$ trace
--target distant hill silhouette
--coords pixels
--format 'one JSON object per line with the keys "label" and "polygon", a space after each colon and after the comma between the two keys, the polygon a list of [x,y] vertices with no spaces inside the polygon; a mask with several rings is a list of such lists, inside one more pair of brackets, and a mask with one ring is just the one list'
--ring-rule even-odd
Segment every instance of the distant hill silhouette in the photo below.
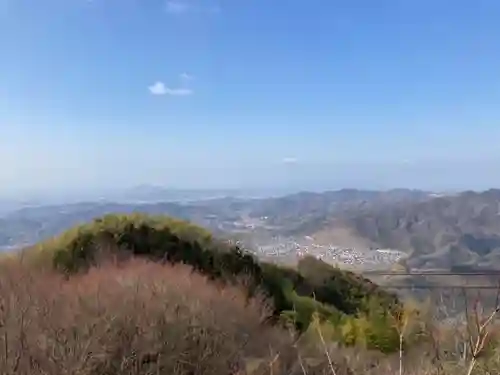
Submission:
{"label": "distant hill silhouette", "polygon": [[206,226],[220,236],[225,233],[219,224],[235,222],[248,218],[261,222],[270,236],[279,235],[300,238],[311,235],[318,243],[367,248],[394,248],[408,253],[408,266],[415,268],[429,268],[478,267],[482,269],[500,268],[500,190],[490,190],[483,192],[466,192],[450,195],[442,195],[416,190],[399,189],[386,191],[367,191],[350,189],[320,193],[304,192],[275,198],[255,199],[220,198],[183,204],[172,202],[134,203],[91,202],[63,205],[26,208],[12,212],[0,219],[0,247],[34,243],[58,234],[69,228],[109,213],[118,212],[130,214],[136,212],[154,215],[165,214]]}
{"label": "distant hill silhouette", "polygon": [[[500,190],[491,190],[483,192],[465,192],[456,195],[431,197],[423,199],[395,200],[383,202],[379,200],[355,204],[346,204],[344,208],[326,215],[312,217],[296,228],[295,234],[333,233],[340,228],[348,230],[353,241],[362,239],[368,246],[376,248],[392,248],[404,251],[409,254],[408,264],[413,267],[424,268],[443,268],[448,269],[459,266],[465,267],[500,268]],[[333,234],[330,240],[335,241]]]}

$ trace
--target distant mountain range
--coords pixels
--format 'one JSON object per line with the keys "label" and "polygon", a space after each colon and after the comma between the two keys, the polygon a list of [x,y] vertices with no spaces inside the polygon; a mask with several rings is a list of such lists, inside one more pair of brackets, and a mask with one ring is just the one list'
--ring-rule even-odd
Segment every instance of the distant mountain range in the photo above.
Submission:
{"label": "distant mountain range", "polygon": [[293,232],[297,223],[307,219],[330,213],[336,206],[365,200],[372,200],[387,194],[396,197],[416,194],[419,197],[426,194],[401,191],[383,193],[367,191],[348,190],[320,193],[305,192],[281,197],[259,198],[257,191],[207,190],[179,190],[150,186],[141,186],[136,188],[107,194],[113,199],[106,200],[106,196],[83,202],[73,203],[71,200],[63,203],[43,204],[39,201],[19,202],[17,210],[13,208],[0,218],[0,247],[9,247],[34,243],[42,239],[56,235],[68,228],[102,215],[115,212],[128,213],[137,211],[152,214],[165,214],[193,221],[217,231],[221,222],[234,222],[246,217],[266,217],[266,221],[272,226],[282,223],[285,229]]}
{"label": "distant mountain range", "polygon": [[408,263],[411,267],[452,269],[458,267],[470,267],[500,268],[500,190],[490,190],[482,192],[465,192],[453,194],[439,194],[416,190],[400,189],[385,191],[372,191],[348,189],[318,193],[304,192],[278,197],[260,198],[244,193],[235,194],[231,191],[175,191],[149,187],[139,187],[114,198],[119,202],[95,201],[27,207],[8,212],[0,218],[0,247],[22,246],[58,234],[64,230],[107,213],[119,213],[142,212],[150,214],[165,214],[189,220],[209,228],[217,233],[223,233],[222,224],[252,220],[257,221],[266,227],[270,234],[294,237],[310,236],[318,243],[332,244],[346,247],[391,248],[405,251],[408,255]]}
{"label": "distant mountain range", "polygon": [[[356,234],[379,246],[395,248],[408,252],[411,265],[422,268],[449,268],[469,266],[476,269],[481,267],[500,269],[500,190],[489,190],[481,193],[465,192],[458,195],[438,197],[418,202],[400,202],[390,205],[378,205],[366,210],[352,210],[343,214],[339,222],[354,230]],[[335,220],[329,225],[338,225]]]}
{"label": "distant mountain range", "polygon": [[250,198],[257,198],[272,195],[279,194],[279,192],[271,191],[232,189],[181,189],[167,188],[149,185],[142,185],[132,188],[119,191],[113,191],[103,196],[108,200],[112,200],[121,202],[128,201],[155,202],[163,201],[182,202],[187,202],[225,198],[229,197]]}
{"label": "distant mountain range", "polygon": [[462,269],[492,268],[500,269],[500,190],[491,189],[483,192],[466,191],[458,194],[444,195],[415,191],[402,190],[381,192],[337,191],[317,195],[307,193],[271,200],[255,213],[269,215],[269,220],[278,226],[283,233],[294,236],[308,235],[322,242],[365,247],[398,249],[408,253],[408,264],[413,267],[422,268],[437,268],[452,269],[458,267]]}

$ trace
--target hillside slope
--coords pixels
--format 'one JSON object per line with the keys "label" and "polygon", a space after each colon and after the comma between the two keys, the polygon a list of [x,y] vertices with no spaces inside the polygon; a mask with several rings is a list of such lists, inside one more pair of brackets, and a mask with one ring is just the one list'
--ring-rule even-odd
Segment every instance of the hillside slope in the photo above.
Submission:
{"label": "hillside slope", "polygon": [[[413,320],[405,334],[405,369],[412,373],[410,366],[421,371],[423,352],[427,365],[434,365],[434,346],[429,346],[425,323],[407,307],[402,311],[396,298],[360,276],[334,268],[314,258],[304,258],[295,270],[259,262],[240,249],[218,241],[203,229],[183,221],[165,217],[110,215],[73,229],[60,236],[25,250],[22,254],[24,263],[17,262],[15,255],[0,261],[0,300],[10,301],[0,309],[2,348],[0,352],[0,367],[9,373],[30,374],[74,373],[103,375],[127,374],[134,375],[165,374],[187,375],[198,374],[239,374],[244,375],[285,374],[289,375],[336,373],[340,375],[396,373],[396,357],[370,351],[395,352],[400,346],[397,324],[401,318]],[[449,349],[439,344],[436,359]],[[280,323],[295,323],[296,330]],[[263,299],[258,290],[264,292],[270,300]]]}
{"label": "hillside slope", "polygon": [[314,312],[319,312],[324,319],[338,321],[345,315],[352,315],[368,312],[373,300],[388,310],[394,308],[398,302],[394,296],[383,291],[370,281],[336,269],[314,259],[307,259],[302,262],[298,270],[290,269],[260,262],[239,248],[216,240],[208,231],[187,222],[166,217],[155,217],[138,215],[109,215],[73,229],[60,236],[39,244],[25,251],[26,259],[39,264],[51,265],[66,273],[73,273],[99,263],[103,257],[122,257],[128,255],[141,256],[157,261],[188,264],[197,271],[218,282],[233,283],[245,278],[248,291],[252,296],[257,290],[263,291],[274,303],[274,319],[284,315],[293,318],[298,329],[306,329],[310,322]]}
{"label": "hillside slope", "polygon": [[[142,212],[154,215],[165,214],[189,220],[209,228],[219,235],[248,237],[249,243],[269,244],[272,238],[282,236],[299,240],[305,236],[311,236],[317,244],[367,249],[375,247],[400,249],[408,253],[410,267],[425,268],[466,269],[471,267],[492,268],[500,264],[500,218],[498,214],[500,203],[500,190],[491,190],[479,193],[469,191],[454,195],[438,196],[429,193],[402,189],[383,192],[375,192],[344,189],[337,191],[318,193],[307,192],[276,198],[241,200],[223,199],[187,205],[172,203],[139,204],[85,203],[52,207],[28,208],[14,212],[0,219],[0,247],[31,243],[55,235],[72,226],[89,221],[110,212]],[[256,229],[243,234],[241,228],[248,224],[257,225]]]}
{"label": "hillside slope", "polygon": [[491,190],[481,193],[467,192],[454,196],[439,197],[421,202],[416,202],[375,207],[362,212],[346,212],[339,221],[356,231],[359,236],[368,240],[380,247],[395,248],[409,252],[409,264],[414,267],[429,268],[453,268],[459,266],[494,268],[500,268],[500,190]]}
{"label": "hillside slope", "polygon": [[268,228],[273,232],[289,233],[299,230],[308,230],[302,224],[312,228],[317,227],[325,217],[348,207],[356,207],[364,202],[386,202],[425,198],[427,193],[408,190],[398,190],[386,192],[362,191],[350,189],[320,193],[306,192],[280,197],[257,199],[239,199],[230,197],[186,203],[148,200],[140,202],[121,203],[110,201],[93,201],[63,204],[35,206],[20,208],[0,217],[0,249],[30,245],[59,234],[66,230],[104,215],[117,212],[128,214],[139,212],[150,215],[167,215],[191,221],[222,235],[221,229],[227,234],[233,230],[239,231],[240,227],[235,228],[233,224],[249,217],[257,219],[263,216],[267,217]]}
{"label": "hillside slope", "polygon": [[417,192],[404,191],[399,195],[394,192],[365,194],[351,194],[350,199],[337,201],[326,193],[320,194],[305,194],[287,197],[275,201],[265,213],[271,215],[269,221],[281,226],[283,234],[294,237],[311,236],[318,243],[343,247],[366,248],[391,248],[405,251],[409,256],[408,265],[418,268],[473,269],[495,268],[500,269],[500,190],[491,189],[483,192],[463,192],[459,194],[438,196]]}

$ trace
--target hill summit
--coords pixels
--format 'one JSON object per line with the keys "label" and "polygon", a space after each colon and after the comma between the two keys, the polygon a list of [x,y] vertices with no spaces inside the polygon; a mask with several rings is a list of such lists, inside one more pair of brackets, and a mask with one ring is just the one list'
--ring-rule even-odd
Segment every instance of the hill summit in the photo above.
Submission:
{"label": "hill summit", "polygon": [[[295,269],[260,261],[241,248],[219,240],[202,228],[175,218],[134,214],[104,216],[23,251],[20,255],[2,259],[0,264],[0,366],[9,373],[30,374],[60,373],[145,375],[154,373],[183,375],[204,374],[262,375],[271,373],[292,375],[336,373],[341,375],[378,374],[381,369],[394,369],[394,359],[404,354],[405,365],[420,369],[421,360],[412,365],[412,350],[424,350],[428,364],[449,350],[447,345],[434,354],[429,328],[419,311],[401,303],[397,298],[361,276],[335,268],[313,257],[303,258]],[[443,343],[454,344],[447,337],[457,335],[458,331],[442,329]],[[404,339],[405,353],[400,350]],[[356,354],[360,348],[363,360]]]}
{"label": "hill summit", "polygon": [[291,319],[299,330],[306,330],[316,312],[325,320],[339,322],[346,317],[367,314],[375,304],[389,312],[399,304],[397,298],[368,280],[349,272],[342,271],[312,257],[304,258],[299,264],[297,270],[259,261],[240,247],[216,239],[206,230],[188,222],[169,217],[134,214],[130,215],[108,215],[72,229],[59,236],[38,244],[24,252],[27,258],[40,264],[49,265],[67,274],[81,272],[99,264],[105,258],[143,257],[156,262],[187,265],[217,283],[236,284],[244,280],[249,296],[262,293],[271,300],[274,308],[271,318],[275,320]]}

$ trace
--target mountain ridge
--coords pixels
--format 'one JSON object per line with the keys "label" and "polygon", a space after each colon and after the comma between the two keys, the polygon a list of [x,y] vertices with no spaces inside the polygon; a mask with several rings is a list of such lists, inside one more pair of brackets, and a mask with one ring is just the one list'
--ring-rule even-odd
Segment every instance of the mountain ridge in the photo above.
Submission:
{"label": "mountain ridge", "polygon": [[403,251],[407,254],[409,266],[419,268],[445,268],[476,266],[490,268],[500,264],[500,189],[492,189],[480,192],[468,191],[450,194],[444,194],[407,189],[396,189],[385,191],[343,189],[338,191],[314,192],[302,192],[279,197],[245,199],[232,197],[220,198],[184,203],[177,202],[133,203],[92,202],[25,208],[11,212],[0,218],[0,246],[7,246],[31,244],[62,232],[72,226],[109,213],[126,213],[141,212],[154,215],[165,214],[181,218],[206,227],[218,234],[240,235],[244,229],[247,237],[262,236],[266,237],[279,236],[299,239],[308,236],[324,245],[339,245],[343,247],[391,248]]}

